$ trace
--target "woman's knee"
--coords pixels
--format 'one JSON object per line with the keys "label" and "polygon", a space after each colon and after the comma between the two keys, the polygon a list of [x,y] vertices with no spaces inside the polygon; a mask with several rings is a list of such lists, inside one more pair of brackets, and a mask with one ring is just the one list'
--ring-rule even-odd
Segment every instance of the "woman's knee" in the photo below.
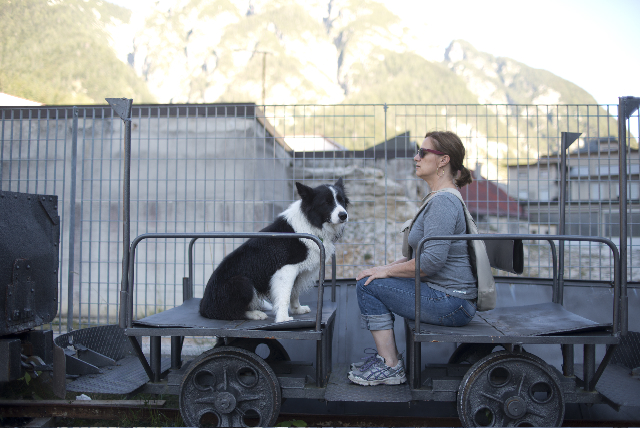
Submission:
{"label": "woman's knee", "polygon": [[357,295],[360,295],[365,292],[366,288],[365,283],[368,278],[368,276],[357,281],[356,285],[356,289]]}

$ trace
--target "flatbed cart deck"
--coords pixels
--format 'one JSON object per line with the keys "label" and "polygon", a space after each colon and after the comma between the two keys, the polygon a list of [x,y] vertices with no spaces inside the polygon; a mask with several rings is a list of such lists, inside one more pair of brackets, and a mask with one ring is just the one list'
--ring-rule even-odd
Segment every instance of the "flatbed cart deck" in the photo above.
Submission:
{"label": "flatbed cart deck", "polygon": [[[228,426],[243,425],[243,416],[249,407],[263,425],[273,425],[278,415],[282,398],[324,398],[324,393],[331,371],[333,331],[337,304],[324,301],[324,246],[318,237],[306,234],[272,233],[203,233],[199,234],[148,234],[137,237],[131,245],[128,280],[124,283],[121,304],[121,326],[131,342],[150,380],[160,382],[163,373],[160,338],[171,336],[171,367],[181,375],[171,374],[167,385],[168,391],[179,394],[181,411],[186,424],[199,425],[203,415],[213,413],[220,424]],[[266,320],[216,320],[203,317],[199,314],[199,299],[193,297],[191,276],[184,281],[183,305],[139,320],[133,320],[134,267],[137,244],[148,239],[191,239],[189,247],[189,273],[193,272],[192,259],[195,240],[202,238],[251,238],[255,237],[277,239],[310,239],[319,247],[321,262],[318,284],[318,299],[308,303],[312,312],[302,315],[294,315],[293,320],[276,324],[270,312]],[[198,357],[186,367],[182,366],[181,349],[184,336],[216,337],[224,343]],[[277,339],[311,340],[316,342],[316,362],[314,370],[311,363],[291,363],[286,351]],[[136,337],[150,336],[150,362],[147,361]],[[269,354],[263,359],[254,352],[260,343],[268,346]],[[252,403],[242,406],[240,402],[243,398]],[[208,399],[215,390],[213,403]],[[198,400],[208,403],[203,406]]]}
{"label": "flatbed cart deck", "polygon": [[[274,425],[282,400],[288,398],[306,398],[333,401],[403,402],[440,401],[456,402],[460,419],[465,426],[561,426],[566,403],[614,403],[596,389],[597,385],[627,329],[626,282],[621,284],[621,263],[617,247],[608,239],[561,235],[461,235],[455,239],[481,239],[485,241],[492,267],[516,274],[522,273],[523,240],[545,240],[551,245],[553,294],[552,302],[512,308],[501,307],[480,313],[465,327],[445,327],[405,321],[407,383],[395,386],[362,387],[347,380],[348,364],[332,367],[332,344],[337,305],[324,297],[325,247],[317,237],[304,234],[235,233],[183,234],[147,234],[130,241],[129,226],[130,116],[131,100],[106,99],[125,122],[124,215],[124,253],[119,325],[121,337],[126,338],[149,380],[148,389],[177,394],[184,422],[189,425],[240,426],[258,420],[257,426]],[[192,252],[194,239],[250,238],[255,236],[277,239],[309,239],[319,246],[321,261],[317,297],[309,314],[293,316],[293,321],[277,324],[271,318],[264,321],[226,321],[205,319],[197,313],[199,301],[193,297]],[[613,275],[612,323],[600,324],[572,313],[563,306],[563,251],[557,256],[554,241],[589,241],[608,246],[612,251]],[[189,277],[183,283],[183,305],[142,319],[134,319],[135,261],[136,247],[143,239],[189,239]],[[425,342],[452,342],[459,345],[447,364],[421,366],[421,344]],[[184,336],[217,336],[219,344],[190,361],[182,361],[182,344]],[[281,338],[315,342],[315,362],[292,362],[280,342]],[[562,373],[526,350],[528,344],[561,345],[563,357]],[[575,372],[574,345],[584,346],[584,358],[581,379]],[[161,355],[161,337],[171,337],[171,364]],[[605,356],[596,368],[595,348],[598,343],[608,346]],[[139,337],[150,336],[149,361],[143,352]],[[260,345],[266,345],[269,354],[261,358],[256,352]],[[416,297],[416,315],[420,315],[420,300]],[[417,266],[416,291],[421,286]],[[503,346],[503,351],[493,352],[497,345]],[[418,254],[427,239],[423,239],[417,250]],[[563,148],[568,137],[563,132]],[[453,239],[449,236],[429,239]],[[567,181],[563,170],[562,182]]]}
{"label": "flatbed cart deck", "polygon": [[[565,403],[599,403],[608,401],[595,387],[620,340],[621,307],[618,252],[614,244],[607,239],[557,235],[544,237],[551,247],[553,258],[553,301],[528,306],[502,307],[479,313],[466,327],[449,327],[415,323],[405,319],[408,382],[404,385],[367,387],[351,384],[347,379],[348,365],[332,366],[332,339],[337,305],[324,297],[324,262],[320,268],[316,302],[308,302],[313,310],[308,314],[295,316],[293,321],[275,324],[272,315],[265,321],[243,320],[228,321],[207,319],[198,314],[199,299],[192,297],[191,278],[184,279],[184,303],[178,307],[137,320],[133,318],[134,267],[137,244],[146,239],[190,239],[189,260],[191,265],[193,245],[196,239],[268,237],[275,239],[311,239],[324,251],[322,244],[315,236],[303,234],[211,233],[207,234],[148,234],[139,236],[132,243],[129,264],[128,284],[121,301],[125,335],[129,336],[150,379],[157,384],[167,375],[164,391],[179,395],[181,412],[186,423],[198,425],[209,419],[220,425],[242,425],[247,414],[259,419],[262,426],[275,423],[282,398],[306,398],[333,401],[407,402],[418,401],[457,401],[460,420],[467,426],[485,425],[530,424],[536,426],[556,426],[562,424]],[[563,308],[561,284],[557,281],[556,240],[596,242],[610,247],[613,258],[613,318],[611,323],[596,323]],[[522,240],[540,240],[540,235],[491,235],[460,236],[455,239],[481,239],[485,241],[492,267],[514,273],[522,273]],[[453,342],[460,345],[448,364],[420,367],[422,342]],[[183,336],[215,336],[224,341],[183,366],[181,355]],[[315,340],[316,362],[291,362],[279,339]],[[561,345],[563,354],[563,373],[524,349],[527,344]],[[160,337],[171,337],[171,368],[168,372],[161,367]],[[574,345],[584,345],[584,367],[580,377],[574,373]],[[150,363],[145,357],[135,337],[150,336]],[[595,344],[607,344],[607,352],[599,367],[595,367]],[[264,359],[255,353],[259,344],[267,345],[270,353]],[[492,352],[500,344],[505,351]],[[451,239],[451,237],[434,237],[430,239]],[[416,314],[421,311],[417,299]]]}
{"label": "flatbed cart deck", "polygon": [[[594,388],[611,359],[624,331],[627,327],[623,304],[626,291],[621,289],[619,255],[617,247],[609,239],[562,235],[537,235],[481,234],[455,237],[462,240],[482,239],[485,243],[492,268],[516,274],[523,273],[523,240],[545,240],[550,245],[553,264],[552,275],[552,302],[510,307],[498,307],[490,311],[478,312],[469,324],[463,327],[449,327],[432,325],[405,320],[410,385],[413,390],[424,392],[415,396],[424,399],[438,399],[441,395],[433,392],[436,378],[450,378],[462,375],[462,379],[449,382],[450,390],[456,394],[448,399],[456,400],[460,419],[465,426],[503,426],[515,424],[519,426],[560,426],[564,417],[564,405],[568,403],[585,403],[610,402]],[[598,323],[571,312],[564,307],[563,283],[559,280],[555,241],[585,241],[608,246],[612,254],[614,279],[611,283],[613,290],[611,323]],[[472,363],[460,372],[448,367],[421,370],[421,344],[426,342],[453,342],[461,344],[448,362],[452,364],[463,362]],[[524,344],[561,345],[563,360],[562,373],[538,357],[524,350]],[[584,345],[581,379],[574,371],[574,345]],[[607,352],[596,370],[596,344],[607,344]],[[452,239],[450,236],[424,238],[419,244],[417,253],[428,240]],[[416,295],[420,288],[418,265],[416,271]],[[416,299],[416,319],[420,317],[420,300]],[[497,344],[504,346],[504,351],[492,352]]]}

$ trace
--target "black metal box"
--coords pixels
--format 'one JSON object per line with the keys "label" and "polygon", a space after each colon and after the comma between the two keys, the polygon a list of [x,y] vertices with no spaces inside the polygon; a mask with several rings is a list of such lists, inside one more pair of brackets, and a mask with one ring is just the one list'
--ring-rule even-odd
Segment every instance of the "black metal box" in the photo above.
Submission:
{"label": "black metal box", "polygon": [[54,195],[40,195],[0,191],[0,336],[22,332],[51,321],[56,317],[58,304],[58,285],[60,222],[58,214],[58,198]]}

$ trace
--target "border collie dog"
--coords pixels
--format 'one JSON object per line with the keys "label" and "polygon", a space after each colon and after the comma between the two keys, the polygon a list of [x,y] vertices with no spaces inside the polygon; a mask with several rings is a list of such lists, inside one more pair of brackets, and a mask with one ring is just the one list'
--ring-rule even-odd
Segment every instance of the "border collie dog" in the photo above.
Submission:
{"label": "border collie dog", "polygon": [[[304,314],[310,312],[310,307],[300,305],[299,295],[312,286],[318,277],[320,264],[320,252],[316,242],[307,239],[265,238],[251,238],[225,257],[210,277],[200,304],[200,314],[207,318],[229,320],[247,319],[264,320],[268,316],[260,309],[274,309],[276,323],[293,320],[290,314]],[[296,182],[296,188],[301,199],[294,202],[261,232],[307,233],[319,237],[323,242],[327,260],[336,252],[334,244],[341,236],[348,218],[347,209],[349,201],[346,195],[343,182],[341,177],[335,184],[312,188]]]}

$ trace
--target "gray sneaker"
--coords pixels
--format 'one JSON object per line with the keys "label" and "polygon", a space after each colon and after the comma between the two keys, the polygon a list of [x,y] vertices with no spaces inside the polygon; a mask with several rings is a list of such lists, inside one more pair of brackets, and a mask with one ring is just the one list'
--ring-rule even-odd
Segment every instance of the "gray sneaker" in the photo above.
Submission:
{"label": "gray sneaker", "polygon": [[351,371],[348,376],[349,380],[357,384],[367,386],[378,385],[382,384],[389,385],[397,385],[406,382],[406,379],[403,360],[398,360],[398,364],[394,367],[388,367],[385,363],[384,358],[376,354],[375,356],[375,360],[367,369],[363,370]]}
{"label": "gray sneaker", "polygon": [[[371,348],[365,348],[364,353],[371,356],[362,359],[363,361],[351,363],[350,367],[350,371],[364,371],[368,369],[376,360],[377,353],[375,349]],[[403,359],[403,354],[398,352],[397,357],[399,360]]]}
{"label": "gray sneaker", "polygon": [[371,348],[366,348],[364,353],[370,356],[362,359],[363,361],[352,363],[350,366],[350,371],[365,370],[372,364],[376,361],[376,356],[378,355],[375,349]]}

